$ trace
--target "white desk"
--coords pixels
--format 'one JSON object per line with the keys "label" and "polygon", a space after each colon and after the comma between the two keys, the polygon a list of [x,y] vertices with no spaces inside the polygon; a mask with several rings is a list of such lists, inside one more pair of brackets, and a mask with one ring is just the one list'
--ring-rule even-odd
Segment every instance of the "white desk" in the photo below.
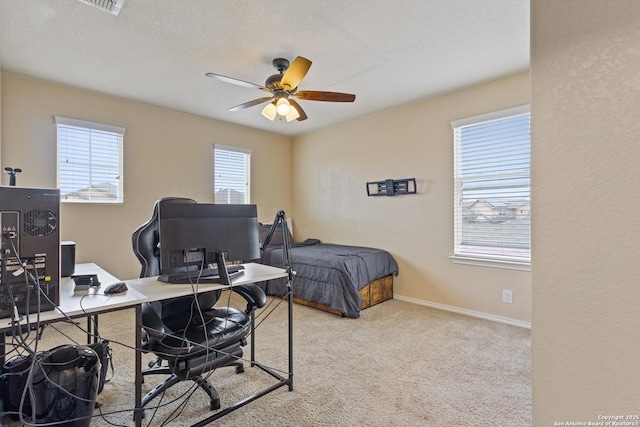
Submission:
{"label": "white desk", "polygon": [[[191,284],[169,284],[157,280],[157,277],[128,280],[126,282],[129,288],[135,290],[146,297],[148,301],[155,301],[189,295],[193,295],[193,288]],[[201,283],[197,285],[197,292],[202,292],[225,289],[230,287],[286,277],[287,275],[283,269],[265,265],[253,263],[245,264],[244,274],[239,276],[232,280],[232,285],[224,285],[213,283]]]}
{"label": "white desk", "polygon": [[[55,309],[41,312],[39,318],[41,322],[48,323],[66,319],[66,315],[71,318],[89,316],[119,309],[130,308],[148,300],[144,295],[132,289],[120,294],[105,295],[101,292],[110,284],[119,280],[94,263],[76,264],[75,275],[89,274],[97,274],[102,286],[97,288],[92,287],[85,291],[74,291],[74,281],[69,277],[63,277],[60,281],[60,304]],[[20,323],[24,325],[28,322],[34,325],[38,318],[37,314],[23,315]],[[0,330],[10,327],[9,319],[0,319]]]}
{"label": "white desk", "polygon": [[[50,323],[70,318],[85,317],[89,318],[106,312],[135,308],[136,318],[134,326],[136,351],[135,362],[135,395],[134,418],[136,426],[142,426],[142,377],[141,373],[142,357],[142,330],[141,303],[174,298],[193,294],[194,288],[189,284],[169,284],[158,281],[156,277],[126,280],[128,290],[124,293],[106,296],[101,292],[105,287],[119,280],[95,264],[77,264],[74,274],[97,274],[101,285],[98,289],[90,287],[87,291],[74,291],[74,281],[70,278],[62,278],[60,285],[60,304],[56,309],[40,313],[40,322]],[[224,285],[209,283],[201,283],[195,289],[198,293],[228,288],[234,286],[287,277],[286,270],[265,265],[249,263],[245,265],[245,273],[232,281],[232,285]],[[292,293],[289,292],[289,378],[282,377],[277,373],[259,366],[278,379],[278,383],[236,404],[229,407],[194,425],[203,426],[252,401],[284,385],[288,385],[290,390],[293,390],[292,333]],[[10,332],[10,323],[0,318],[0,333]],[[33,325],[37,320],[36,315],[30,315],[29,320]],[[22,325],[27,323],[26,316],[23,316]],[[96,326],[98,319],[94,319]],[[1,345],[4,349],[4,340]]]}

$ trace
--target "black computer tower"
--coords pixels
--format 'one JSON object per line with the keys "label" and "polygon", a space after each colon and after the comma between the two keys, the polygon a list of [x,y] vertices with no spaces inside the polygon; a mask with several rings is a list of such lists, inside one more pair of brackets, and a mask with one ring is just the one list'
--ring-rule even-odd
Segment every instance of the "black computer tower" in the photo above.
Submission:
{"label": "black computer tower", "polygon": [[55,309],[59,302],[60,266],[60,245],[59,226],[60,194],[58,189],[26,188],[9,186],[0,188],[0,214],[1,246],[0,303],[0,318],[10,317],[14,304],[20,314],[33,313]]}

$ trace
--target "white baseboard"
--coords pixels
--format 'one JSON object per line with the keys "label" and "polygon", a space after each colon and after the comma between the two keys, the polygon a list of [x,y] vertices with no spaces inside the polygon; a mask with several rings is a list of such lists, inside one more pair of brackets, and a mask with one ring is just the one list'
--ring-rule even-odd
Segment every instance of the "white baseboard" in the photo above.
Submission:
{"label": "white baseboard", "polygon": [[531,323],[504,317],[489,314],[465,309],[453,306],[446,305],[398,295],[394,295],[393,298],[399,300],[416,304],[442,310],[475,317],[519,327],[531,329]]}

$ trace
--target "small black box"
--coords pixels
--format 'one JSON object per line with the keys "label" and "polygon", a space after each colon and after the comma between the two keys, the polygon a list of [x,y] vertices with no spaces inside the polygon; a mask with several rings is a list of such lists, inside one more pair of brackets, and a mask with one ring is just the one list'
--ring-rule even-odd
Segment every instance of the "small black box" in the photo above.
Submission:
{"label": "small black box", "polygon": [[69,277],[73,275],[75,270],[75,242],[71,241],[61,241],[61,277]]}
{"label": "small black box", "polygon": [[97,274],[89,274],[85,275],[75,275],[71,276],[75,284],[74,291],[83,290],[87,290],[91,287],[100,287],[101,283],[99,281]]}

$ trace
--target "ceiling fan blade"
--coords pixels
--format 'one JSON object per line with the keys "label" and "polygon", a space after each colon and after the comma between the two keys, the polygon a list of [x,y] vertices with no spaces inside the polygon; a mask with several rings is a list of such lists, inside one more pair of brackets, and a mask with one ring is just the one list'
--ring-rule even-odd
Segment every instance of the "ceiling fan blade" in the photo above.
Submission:
{"label": "ceiling fan blade", "polygon": [[299,117],[295,120],[299,121],[302,121],[307,119],[307,115],[306,114],[300,105],[294,99],[290,98],[289,97],[289,101],[292,106],[298,111],[299,115]]}
{"label": "ceiling fan blade", "polygon": [[237,111],[245,109],[274,99],[274,97],[265,97],[261,98],[246,102],[235,106],[228,109],[228,111]]}
{"label": "ceiling fan blade", "polygon": [[285,90],[290,91],[295,89],[300,83],[307,73],[312,63],[311,61],[303,57],[298,56],[290,65],[287,69],[282,77],[280,84]]}
{"label": "ceiling fan blade", "polygon": [[255,88],[263,90],[270,92],[270,90],[260,85],[229,77],[209,72],[205,74],[207,77],[211,77],[224,82],[250,88]]}
{"label": "ceiling fan blade", "polygon": [[318,101],[341,102],[353,102],[356,96],[353,94],[342,93],[336,92],[314,91],[300,91],[292,94],[299,99],[304,100]]}

